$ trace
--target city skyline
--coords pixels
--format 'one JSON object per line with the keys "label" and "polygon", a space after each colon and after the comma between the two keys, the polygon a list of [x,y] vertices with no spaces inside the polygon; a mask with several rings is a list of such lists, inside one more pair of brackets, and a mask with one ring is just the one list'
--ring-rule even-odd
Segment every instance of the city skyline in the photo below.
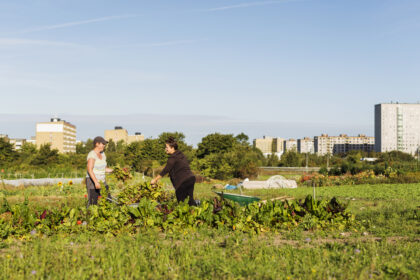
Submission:
{"label": "city skyline", "polygon": [[[311,137],[325,133],[333,135],[338,135],[344,133],[351,135],[363,134],[374,135],[374,124],[368,124],[363,127],[357,127],[351,124],[342,124],[339,126],[336,124],[320,123],[278,122],[269,122],[247,121],[219,116],[181,116],[156,115],[102,116],[58,115],[58,117],[73,124],[77,127],[77,140],[85,141],[89,138],[92,139],[98,135],[104,136],[104,131],[110,129],[114,129],[115,126],[121,126],[131,134],[141,132],[147,138],[156,138],[161,132],[172,132],[176,131],[184,133],[187,143],[195,146],[200,142],[202,137],[215,132],[230,134],[238,134],[243,132],[249,136],[249,142],[252,143],[252,140],[264,136],[268,136],[299,139],[297,138]],[[48,115],[10,115],[0,114],[0,134],[6,134],[11,138],[29,138],[35,135],[35,127],[37,122],[49,121],[54,116]],[[184,130],[175,129],[176,123],[183,123]]]}

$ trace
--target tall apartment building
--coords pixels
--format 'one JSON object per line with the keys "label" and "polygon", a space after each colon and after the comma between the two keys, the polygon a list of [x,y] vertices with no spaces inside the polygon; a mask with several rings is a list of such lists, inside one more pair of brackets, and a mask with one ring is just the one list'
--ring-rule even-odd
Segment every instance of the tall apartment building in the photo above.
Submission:
{"label": "tall apartment building", "polygon": [[323,134],[320,136],[314,136],[314,145],[315,151],[318,155],[333,154],[345,153],[354,150],[359,150],[368,152],[374,150],[375,144],[375,137],[367,137],[366,135],[360,134],[354,137],[345,134],[341,134],[338,136],[328,136],[327,134]]}
{"label": "tall apartment building", "polygon": [[273,153],[277,155],[280,159],[281,156],[284,152],[284,145],[285,139],[281,138],[273,138]]}
{"label": "tall apartment building", "polygon": [[44,144],[50,143],[52,149],[58,149],[59,153],[63,153],[76,152],[76,126],[70,123],[55,117],[56,118],[52,118],[50,122],[42,122],[36,124],[36,144],[38,148]]}
{"label": "tall apartment building", "polygon": [[122,140],[123,141],[128,144],[129,144],[136,141],[144,141],[144,135],[138,132],[135,133],[135,135],[128,135],[128,133],[126,129],[124,129],[120,126],[116,126],[113,130],[105,130],[105,138],[107,141],[111,140],[116,143]]}
{"label": "tall apartment building", "polygon": [[297,140],[297,151],[300,153],[314,153],[315,148],[314,147],[314,139],[307,137],[305,137],[305,138]]}
{"label": "tall apartment building", "polygon": [[414,155],[417,153],[420,148],[420,104],[409,104],[387,103],[375,105],[375,140],[376,138],[375,149],[377,152],[400,151]]}
{"label": "tall apartment building", "polygon": [[295,139],[289,139],[284,141],[284,151],[293,151],[297,152],[297,140]]}
{"label": "tall apartment building", "polygon": [[276,138],[264,136],[263,138],[255,139],[254,139],[253,143],[254,147],[259,149],[266,156],[273,154],[273,153],[279,157],[283,154],[284,148],[284,139],[282,138]]}

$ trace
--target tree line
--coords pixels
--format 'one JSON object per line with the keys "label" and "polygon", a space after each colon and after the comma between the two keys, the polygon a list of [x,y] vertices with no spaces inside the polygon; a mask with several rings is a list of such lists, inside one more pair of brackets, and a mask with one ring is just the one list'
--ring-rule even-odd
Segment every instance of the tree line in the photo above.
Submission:
{"label": "tree line", "polygon": [[[257,176],[259,167],[264,166],[305,167],[322,167],[321,172],[336,175],[348,173],[356,174],[366,170],[374,170],[376,174],[383,174],[391,167],[399,172],[414,171],[418,170],[418,161],[411,155],[396,151],[385,153],[354,151],[344,154],[319,156],[315,154],[302,154],[295,151],[286,151],[280,159],[274,154],[265,158],[260,150],[253,147],[249,142],[249,137],[243,133],[237,135],[229,134],[212,133],[202,138],[196,149],[185,142],[185,134],[178,132],[164,132],[154,139],[148,139],[128,144],[122,141],[116,143],[110,140],[106,148],[108,166],[127,166],[135,171],[151,175],[161,169],[166,164],[167,156],[164,150],[165,142],[170,136],[174,137],[179,145],[179,150],[183,152],[190,162],[191,168],[198,174],[205,177],[217,179],[240,178],[251,178]],[[10,170],[38,170],[55,168],[61,170],[86,170],[86,156],[93,147],[93,140],[89,139],[76,145],[76,153],[61,154],[49,144],[41,145],[39,149],[34,144],[26,143],[18,151],[14,150],[13,145],[4,139],[0,137],[0,168]],[[364,162],[359,159],[367,157],[378,158],[374,163]]]}
{"label": "tree line", "polygon": [[[258,167],[265,164],[265,159],[261,151],[250,145],[248,136],[243,133],[237,135],[214,133],[204,137],[195,149],[186,143],[184,134],[179,132],[164,132],[155,139],[146,139],[128,144],[123,141],[115,142],[110,140],[106,148],[107,161],[109,166],[129,166],[132,170],[150,175],[164,166],[167,160],[167,156],[164,150],[166,140],[171,136],[177,140],[179,148],[186,156],[190,162],[191,168],[198,174],[205,177],[220,179],[253,177],[258,174]],[[13,149],[13,145],[4,139],[0,139],[0,167],[9,170],[21,170],[48,168],[82,169],[86,168],[86,156],[93,148],[93,140],[89,139],[85,142],[76,144],[76,153],[60,154],[57,149],[52,149],[50,144],[41,145],[39,149],[34,144],[26,143],[17,151]]]}

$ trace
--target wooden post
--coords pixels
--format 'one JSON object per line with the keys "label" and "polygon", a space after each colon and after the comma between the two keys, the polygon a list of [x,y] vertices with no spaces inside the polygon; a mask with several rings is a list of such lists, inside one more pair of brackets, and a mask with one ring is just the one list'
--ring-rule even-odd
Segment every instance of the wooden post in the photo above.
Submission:
{"label": "wooden post", "polygon": [[316,198],[315,186],[315,182],[314,181],[312,182],[313,186],[313,197],[315,201]]}

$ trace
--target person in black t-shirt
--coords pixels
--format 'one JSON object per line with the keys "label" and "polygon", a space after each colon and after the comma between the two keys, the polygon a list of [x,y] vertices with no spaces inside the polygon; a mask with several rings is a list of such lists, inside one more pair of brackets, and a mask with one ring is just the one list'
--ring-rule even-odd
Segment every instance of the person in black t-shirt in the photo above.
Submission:
{"label": "person in black t-shirt", "polygon": [[169,137],[169,139],[165,143],[165,151],[169,156],[167,163],[165,167],[160,174],[155,177],[151,182],[152,185],[156,184],[162,177],[169,173],[170,179],[175,189],[176,197],[178,202],[183,201],[188,198],[188,204],[196,206],[196,203],[193,197],[194,186],[196,179],[190,168],[188,161],[184,154],[178,150],[178,145],[173,137]]}

